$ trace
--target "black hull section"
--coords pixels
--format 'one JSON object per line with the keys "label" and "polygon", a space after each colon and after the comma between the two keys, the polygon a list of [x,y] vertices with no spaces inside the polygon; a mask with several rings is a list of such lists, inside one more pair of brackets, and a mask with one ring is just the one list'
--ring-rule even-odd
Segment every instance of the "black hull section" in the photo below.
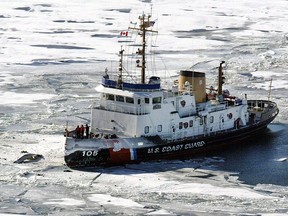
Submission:
{"label": "black hull section", "polygon": [[189,139],[167,143],[163,142],[161,143],[154,141],[155,145],[156,146],[130,149],[122,149],[114,154],[112,149],[101,149],[94,154],[92,150],[89,156],[85,151],[77,151],[64,157],[67,165],[72,168],[81,167],[111,166],[133,163],[137,163],[147,161],[166,159],[166,160],[175,159],[185,159],[195,157],[195,156],[211,154],[216,151],[226,146],[241,145],[249,144],[249,138],[250,138],[264,131],[269,123],[275,119],[276,115],[260,123],[249,126],[212,135],[200,137],[196,139]]}

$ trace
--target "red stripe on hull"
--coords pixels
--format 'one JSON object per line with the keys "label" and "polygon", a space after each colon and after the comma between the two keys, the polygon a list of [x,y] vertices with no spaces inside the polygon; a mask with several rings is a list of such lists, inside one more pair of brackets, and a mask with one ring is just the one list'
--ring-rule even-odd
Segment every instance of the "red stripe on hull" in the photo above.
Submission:
{"label": "red stripe on hull", "polygon": [[114,151],[113,148],[111,148],[109,149],[110,155],[110,162],[114,164],[123,163],[128,163],[131,159],[130,154],[130,150],[128,149],[122,149],[118,151]]}

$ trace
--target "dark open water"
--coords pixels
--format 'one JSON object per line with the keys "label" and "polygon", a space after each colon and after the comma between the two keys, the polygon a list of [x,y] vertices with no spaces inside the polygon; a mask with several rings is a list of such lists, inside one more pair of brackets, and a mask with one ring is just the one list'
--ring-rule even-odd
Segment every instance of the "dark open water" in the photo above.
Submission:
{"label": "dark open water", "polygon": [[259,184],[273,184],[277,185],[288,186],[288,125],[284,124],[270,124],[265,132],[259,136],[249,139],[246,144],[228,148],[219,154],[219,156],[225,158],[225,163],[218,164],[220,168],[226,171],[235,172],[239,173],[239,180],[243,181],[248,184],[254,185]]}

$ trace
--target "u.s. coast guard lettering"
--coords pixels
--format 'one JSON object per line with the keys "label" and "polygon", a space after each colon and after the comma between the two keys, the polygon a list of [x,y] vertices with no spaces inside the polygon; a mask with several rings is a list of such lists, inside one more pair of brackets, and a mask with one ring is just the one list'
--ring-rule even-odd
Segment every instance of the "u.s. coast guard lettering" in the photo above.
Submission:
{"label": "u.s. coast guard lettering", "polygon": [[198,142],[183,144],[174,145],[170,146],[156,147],[150,148],[149,147],[147,152],[148,154],[157,153],[163,153],[179,151],[186,149],[186,150],[189,149],[205,146],[205,142],[203,141],[198,141]]}
{"label": "u.s. coast guard lettering", "polygon": [[205,142],[204,141],[201,141],[197,142],[185,144],[184,149],[189,149],[194,148],[201,147],[205,145]]}

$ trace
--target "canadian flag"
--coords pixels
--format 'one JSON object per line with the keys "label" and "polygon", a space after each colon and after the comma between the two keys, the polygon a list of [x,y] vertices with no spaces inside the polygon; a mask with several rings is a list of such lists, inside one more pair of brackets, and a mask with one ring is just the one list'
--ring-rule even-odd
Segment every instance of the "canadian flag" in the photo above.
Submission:
{"label": "canadian flag", "polygon": [[120,31],[120,36],[124,36],[127,37],[128,35],[128,31],[122,31],[121,33]]}

